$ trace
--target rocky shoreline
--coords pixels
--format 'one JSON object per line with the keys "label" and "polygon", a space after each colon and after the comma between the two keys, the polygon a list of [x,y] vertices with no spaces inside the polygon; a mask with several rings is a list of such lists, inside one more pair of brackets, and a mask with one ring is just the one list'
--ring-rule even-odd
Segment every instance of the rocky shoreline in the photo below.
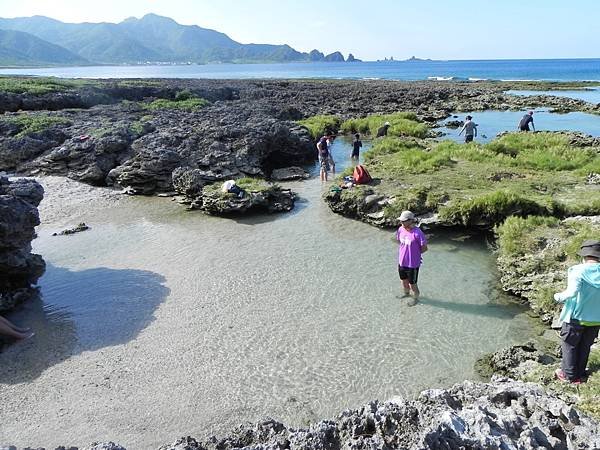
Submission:
{"label": "rocky shoreline", "polygon": [[[463,382],[448,389],[432,389],[424,391],[414,400],[395,398],[386,402],[373,401],[360,408],[345,410],[334,419],[321,421],[303,429],[290,428],[276,420],[268,419],[256,424],[241,425],[228,435],[197,440],[192,437],[182,437],[172,444],[161,446],[159,450],[231,450],[235,449],[262,450],[383,449],[520,449],[524,450],[542,448],[576,450],[600,448],[600,424],[574,408],[569,397],[550,394],[537,384],[520,382],[497,376],[490,383]],[[91,444],[88,450],[125,450],[125,448],[112,442]]]}
{"label": "rocky shoreline", "polygon": [[[0,104],[7,112],[0,122],[0,170],[26,175],[61,175],[96,186],[116,186],[132,194],[148,195],[177,192],[188,207],[216,214],[233,214],[258,209],[274,212],[291,210],[295,193],[271,185],[264,190],[252,191],[246,199],[237,199],[207,188],[232,178],[254,177],[269,178],[279,169],[315,161],[314,144],[308,130],[295,121],[319,114],[338,114],[343,118],[409,110],[431,126],[456,110],[519,109],[540,104],[560,111],[577,110],[600,114],[600,106],[557,97],[514,97],[502,92],[515,84],[471,83],[401,82],[174,80],[125,83],[109,80],[39,95],[26,92],[0,93]],[[188,437],[160,449],[202,449],[443,448],[600,448],[598,423],[563,400],[535,385],[497,378],[490,383],[464,383],[447,390],[425,390],[417,400],[382,403],[373,402],[359,410],[345,411],[336,420],[319,422],[304,430],[296,430],[274,421],[240,428],[227,437],[198,441]],[[33,180],[12,182],[0,177],[0,199],[11,207],[0,241],[2,272],[11,275],[0,281],[0,307],[12,308],[32,293],[31,285],[44,271],[44,262],[39,255],[30,255],[30,243],[39,220],[36,209],[44,192]],[[351,198],[341,201],[341,194],[329,193],[327,198],[333,211],[385,228],[398,224],[381,212],[393,202],[373,186],[356,188]],[[506,263],[504,288],[525,296],[526,289],[513,286],[515,269]],[[187,110],[177,99],[184,91],[185,97],[209,100],[209,104]],[[429,211],[421,217],[431,226],[457,226]],[[153,109],[149,106],[159,99],[175,103],[176,107]],[[520,283],[533,275],[525,257]],[[97,444],[91,449],[119,449],[117,444]],[[522,348],[537,363],[542,355]]]}
{"label": "rocky shoreline", "polygon": [[245,176],[269,178],[274,170],[312,162],[316,157],[311,135],[295,121],[320,114],[334,114],[343,119],[400,111],[414,111],[419,119],[432,126],[439,120],[461,110],[516,109],[539,105],[562,110],[574,110],[600,113],[600,106],[577,100],[546,96],[526,98],[504,94],[505,89],[518,87],[518,83],[445,83],[441,82],[253,80],[125,80],[61,81],[60,87],[44,85],[44,80],[16,78],[14,89],[0,93],[0,112],[5,112],[0,123],[0,170],[25,175],[59,175],[93,185],[125,188],[128,193],[146,195],[177,190],[176,173],[193,170],[197,186]]}

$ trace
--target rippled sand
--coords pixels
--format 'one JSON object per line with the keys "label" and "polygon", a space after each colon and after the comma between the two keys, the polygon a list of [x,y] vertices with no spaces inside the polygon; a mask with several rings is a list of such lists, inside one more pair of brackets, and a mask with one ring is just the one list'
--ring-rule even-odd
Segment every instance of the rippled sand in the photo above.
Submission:
{"label": "rippled sand", "polygon": [[[45,257],[49,269],[41,281],[42,300],[33,302],[12,318],[37,330],[36,338],[13,346],[0,355],[0,445],[37,446],[86,445],[95,440],[112,440],[130,448],[155,448],[184,435],[201,436],[269,416],[297,425],[336,415],[341,409],[359,406],[372,399],[414,394],[424,388],[449,385],[474,375],[472,367],[477,356],[528,337],[528,323],[518,307],[506,305],[494,289],[494,262],[482,242],[434,235],[421,272],[422,302],[413,308],[397,297],[399,290],[394,234],[334,215],[319,198],[323,188],[317,179],[290,184],[302,197],[292,214],[231,220],[186,211],[168,198],[134,198],[60,179],[44,179],[47,193],[40,210],[43,220],[33,249]],[[70,236],[51,237],[52,233],[82,221],[91,226],[89,231]]]}

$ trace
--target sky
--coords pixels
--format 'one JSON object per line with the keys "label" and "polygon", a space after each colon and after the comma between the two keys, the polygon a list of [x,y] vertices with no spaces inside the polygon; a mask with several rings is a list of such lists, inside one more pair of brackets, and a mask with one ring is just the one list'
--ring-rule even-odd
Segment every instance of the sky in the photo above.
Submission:
{"label": "sky", "polygon": [[182,24],[215,29],[242,43],[288,44],[299,51],[309,51],[316,48],[327,54],[339,50],[346,56],[349,52],[364,60],[375,60],[385,58],[405,59],[412,56],[435,59],[577,58],[600,58],[600,34],[597,30],[600,7],[600,0],[486,0],[472,1],[428,0],[424,1],[380,0],[376,2],[348,0],[101,0],[0,0],[0,18],[42,15],[67,22],[119,22],[129,17],[141,17],[149,12],[169,17]]}

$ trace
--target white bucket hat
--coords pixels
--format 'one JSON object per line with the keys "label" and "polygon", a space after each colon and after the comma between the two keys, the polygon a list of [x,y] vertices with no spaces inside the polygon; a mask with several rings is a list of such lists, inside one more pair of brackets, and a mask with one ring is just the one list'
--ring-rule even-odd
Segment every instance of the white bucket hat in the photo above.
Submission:
{"label": "white bucket hat", "polygon": [[399,221],[401,222],[410,221],[414,221],[415,219],[415,215],[410,211],[406,210],[402,212],[399,218]]}

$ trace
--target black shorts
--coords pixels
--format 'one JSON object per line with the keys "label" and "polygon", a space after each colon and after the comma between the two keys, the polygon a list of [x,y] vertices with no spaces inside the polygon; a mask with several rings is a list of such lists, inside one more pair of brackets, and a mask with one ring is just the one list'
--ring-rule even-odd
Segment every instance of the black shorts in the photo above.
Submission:
{"label": "black shorts", "polygon": [[466,143],[471,142],[473,141],[474,137],[473,135],[466,135],[465,137],[465,141]]}
{"label": "black shorts", "polygon": [[522,126],[520,127],[520,131],[522,131],[529,132],[530,130],[529,126],[527,124],[526,126]]}
{"label": "black shorts", "polygon": [[398,268],[398,272],[401,280],[405,280],[408,279],[409,284],[414,285],[416,285],[418,280],[419,268],[412,268],[404,267],[399,265]]}
{"label": "black shorts", "polygon": [[357,151],[353,151],[351,155],[351,158],[355,158],[358,159],[359,157],[359,152]]}

